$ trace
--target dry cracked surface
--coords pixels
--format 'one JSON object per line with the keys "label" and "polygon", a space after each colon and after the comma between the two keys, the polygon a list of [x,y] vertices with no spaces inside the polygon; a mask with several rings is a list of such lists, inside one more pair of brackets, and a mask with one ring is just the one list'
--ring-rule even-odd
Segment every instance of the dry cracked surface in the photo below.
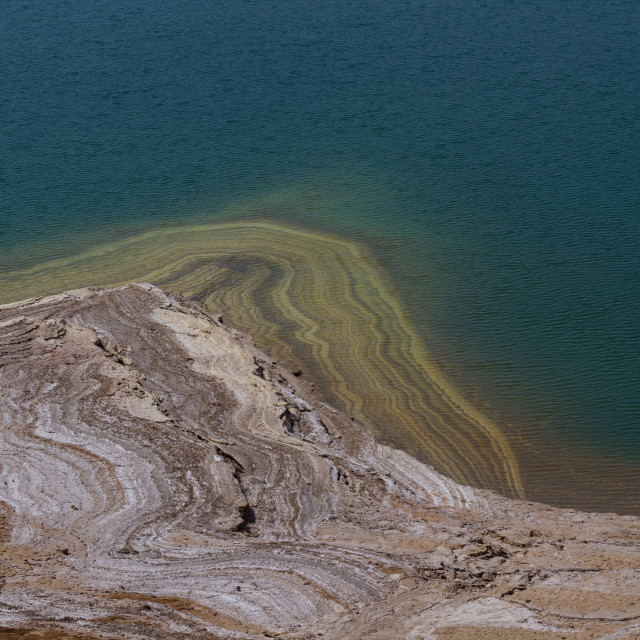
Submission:
{"label": "dry cracked surface", "polygon": [[0,307],[0,638],[30,640],[38,638],[274,638],[486,640],[590,639],[623,640],[640,637],[640,518],[553,509],[457,484],[400,451],[382,446],[357,422],[317,400],[307,383],[255,348],[249,337],[228,328],[203,308],[149,285],[129,285],[111,290],[85,289]]}

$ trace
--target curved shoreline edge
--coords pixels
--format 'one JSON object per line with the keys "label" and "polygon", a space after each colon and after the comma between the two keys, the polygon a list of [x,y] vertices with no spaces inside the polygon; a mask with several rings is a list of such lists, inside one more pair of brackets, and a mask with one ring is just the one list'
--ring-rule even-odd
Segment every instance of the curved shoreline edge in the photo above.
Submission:
{"label": "curved shoreline edge", "polygon": [[0,637],[48,638],[210,638],[445,639],[491,638],[521,640],[573,638],[611,640],[636,638],[640,632],[640,518],[580,512],[504,498],[490,491],[460,485],[404,453],[378,444],[365,427],[317,399],[308,385],[253,345],[252,340],[193,302],[166,293],[151,285],[129,285],[109,290],[87,289],[0,306],[0,564],[4,581],[0,593]]}
{"label": "curved shoreline edge", "polygon": [[150,231],[119,242],[97,246],[79,255],[42,264],[23,271],[0,273],[0,286],[4,301],[92,285],[111,287],[131,281],[146,281],[202,302],[228,316],[232,324],[254,335],[264,347],[294,362],[302,354],[306,363],[313,363],[312,377],[338,406],[367,424],[385,442],[397,446],[466,484],[495,489],[508,496],[525,497],[518,462],[505,435],[494,422],[470,404],[433,361],[370,255],[355,242],[282,224],[263,222],[230,222]]}

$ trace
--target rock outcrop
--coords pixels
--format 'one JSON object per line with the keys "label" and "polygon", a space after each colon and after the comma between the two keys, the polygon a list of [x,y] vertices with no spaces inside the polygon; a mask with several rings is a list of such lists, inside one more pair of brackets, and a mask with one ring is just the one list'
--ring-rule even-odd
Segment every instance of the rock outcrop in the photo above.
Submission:
{"label": "rock outcrop", "polygon": [[201,307],[149,285],[131,285],[109,290],[85,289],[0,307],[0,638],[272,638],[539,639],[556,638],[617,640],[640,637],[640,518],[583,513],[503,498],[493,493],[459,485],[402,452],[382,446],[357,422],[317,400],[306,382],[255,348],[249,337],[227,327]]}

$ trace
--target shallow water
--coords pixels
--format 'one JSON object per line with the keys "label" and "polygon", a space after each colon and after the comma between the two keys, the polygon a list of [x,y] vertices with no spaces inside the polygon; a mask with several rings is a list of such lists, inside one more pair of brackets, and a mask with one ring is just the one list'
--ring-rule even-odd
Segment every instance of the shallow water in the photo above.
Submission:
{"label": "shallow water", "polygon": [[[271,221],[362,244],[408,326],[438,369],[473,407],[501,430],[515,453],[526,495],[560,504],[636,512],[640,473],[639,270],[638,263],[640,165],[638,4],[630,2],[487,2],[477,6],[449,1],[392,4],[247,2],[225,7],[194,1],[187,12],[176,2],[59,3],[47,6],[8,0],[0,40],[3,55],[0,262],[0,299],[57,290],[65,279],[48,267],[29,277],[24,269],[152,231],[234,220]],[[266,345],[314,373],[327,396],[348,406],[308,342],[293,339],[296,329],[265,295],[251,304],[291,329],[263,336]],[[462,455],[448,465],[459,477],[514,493],[499,473],[488,480],[500,457],[479,445],[474,470],[465,470]],[[291,250],[281,238],[269,236],[269,245],[241,265],[247,273],[266,257]],[[374,385],[360,391],[364,419],[381,407]],[[139,248],[138,261],[123,277],[146,273],[155,251]],[[173,275],[166,282],[201,294],[207,287]],[[404,384],[423,400],[428,394],[413,372]],[[103,266],[96,257],[86,272],[99,281]],[[244,273],[237,260],[226,282]],[[401,446],[419,448],[420,436]],[[395,427],[384,425],[390,441]]]}

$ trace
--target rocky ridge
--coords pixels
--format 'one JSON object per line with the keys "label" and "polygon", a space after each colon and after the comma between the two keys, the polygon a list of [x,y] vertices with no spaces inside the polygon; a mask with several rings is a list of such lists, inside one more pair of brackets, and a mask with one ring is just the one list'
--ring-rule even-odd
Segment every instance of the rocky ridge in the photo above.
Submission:
{"label": "rocky ridge", "polygon": [[250,338],[232,329],[202,307],[148,285],[129,285],[111,290],[83,289],[0,307],[0,638],[274,638],[536,639],[556,638],[618,640],[640,637],[640,518],[553,509],[456,484],[401,451],[382,446],[356,421],[317,400],[307,382],[255,348]]}

